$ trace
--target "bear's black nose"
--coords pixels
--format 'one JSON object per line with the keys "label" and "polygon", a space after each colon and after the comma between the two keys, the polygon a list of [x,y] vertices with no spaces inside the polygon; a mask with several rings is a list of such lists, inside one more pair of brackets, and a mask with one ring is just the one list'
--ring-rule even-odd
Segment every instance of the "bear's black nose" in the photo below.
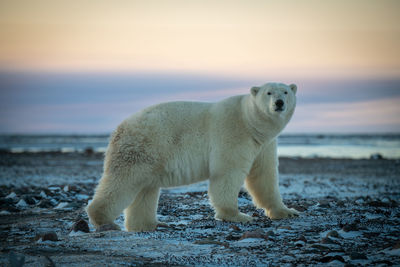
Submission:
{"label": "bear's black nose", "polygon": [[284,104],[283,100],[280,99],[276,101],[275,104],[278,108],[281,108]]}

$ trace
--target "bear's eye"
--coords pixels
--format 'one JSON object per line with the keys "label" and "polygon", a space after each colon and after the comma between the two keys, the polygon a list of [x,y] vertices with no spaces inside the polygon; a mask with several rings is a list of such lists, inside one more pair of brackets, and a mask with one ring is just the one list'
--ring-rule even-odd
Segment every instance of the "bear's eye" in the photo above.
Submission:
{"label": "bear's eye", "polygon": [[267,95],[271,95],[271,92],[268,92]]}
{"label": "bear's eye", "polygon": [[286,90],[284,94],[288,94],[288,92]]}

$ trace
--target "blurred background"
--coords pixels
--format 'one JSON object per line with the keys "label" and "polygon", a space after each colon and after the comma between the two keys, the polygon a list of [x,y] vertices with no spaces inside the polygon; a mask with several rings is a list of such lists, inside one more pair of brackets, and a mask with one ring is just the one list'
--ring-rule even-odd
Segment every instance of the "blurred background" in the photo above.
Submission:
{"label": "blurred background", "polygon": [[[311,1],[234,1],[174,1],[82,0],[78,1],[26,0],[1,0],[0,5],[0,147],[16,151],[42,149],[80,149],[78,140],[65,141],[67,137],[82,138],[100,136],[102,145],[97,146],[96,139],[85,139],[82,146],[93,146],[101,150],[105,148],[108,134],[126,117],[150,105],[167,101],[181,100],[214,102],[233,95],[248,93],[250,87],[272,81],[298,84],[298,105],[294,117],[285,130],[281,143],[288,146],[280,152],[303,156],[317,155],[328,156],[346,155],[366,157],[376,152],[388,157],[400,157],[399,133],[400,125],[400,2],[384,0],[376,1]],[[320,150],[322,144],[335,145],[335,155]],[[55,137],[64,136],[62,143],[54,148]],[[301,146],[315,150],[302,153]]]}

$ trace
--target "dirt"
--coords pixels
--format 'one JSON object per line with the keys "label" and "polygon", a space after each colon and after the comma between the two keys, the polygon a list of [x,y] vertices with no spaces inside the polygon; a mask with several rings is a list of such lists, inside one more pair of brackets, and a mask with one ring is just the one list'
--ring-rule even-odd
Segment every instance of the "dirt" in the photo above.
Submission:
{"label": "dirt", "polygon": [[[0,265],[7,266],[41,266],[84,266],[125,265],[180,266],[207,265],[211,266],[230,265],[234,266],[291,265],[318,265],[322,264],[356,266],[373,265],[385,266],[400,265],[400,161],[380,159],[374,160],[280,158],[280,187],[285,204],[302,212],[298,218],[273,221],[264,216],[263,211],[255,208],[244,189],[239,195],[239,206],[241,211],[253,216],[253,222],[245,224],[216,221],[211,207],[208,202],[207,182],[185,187],[163,190],[160,197],[158,212],[158,219],[165,224],[153,232],[133,233],[122,231],[95,232],[91,225],[87,228],[88,219],[84,209],[93,194],[95,186],[102,172],[102,155],[95,153],[86,154],[74,153],[24,153],[16,154],[0,152]],[[116,221],[123,228],[122,214]]]}

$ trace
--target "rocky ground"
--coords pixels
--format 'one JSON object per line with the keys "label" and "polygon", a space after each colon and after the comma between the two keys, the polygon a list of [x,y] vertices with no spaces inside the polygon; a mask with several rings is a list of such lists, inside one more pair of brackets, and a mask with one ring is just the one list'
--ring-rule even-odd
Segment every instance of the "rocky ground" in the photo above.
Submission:
{"label": "rocky ground", "polygon": [[[263,266],[317,265],[323,264],[354,266],[381,266],[400,265],[400,161],[383,159],[371,160],[281,158],[280,165],[282,195],[287,205],[302,211],[300,217],[272,222],[254,207],[248,194],[244,190],[239,196],[240,210],[254,216],[254,222],[247,224],[214,221],[212,209],[208,203],[207,182],[187,187],[163,190],[158,209],[159,219],[169,227],[159,227],[156,232],[132,233],[120,231],[95,232],[91,225],[87,225],[87,216],[83,209],[91,197],[102,170],[102,155],[89,152],[85,154],[71,153],[27,153],[13,154],[5,152],[0,152],[0,266],[48,266],[171,265],[187,266],[200,265]],[[123,227],[122,216],[116,222]]]}

